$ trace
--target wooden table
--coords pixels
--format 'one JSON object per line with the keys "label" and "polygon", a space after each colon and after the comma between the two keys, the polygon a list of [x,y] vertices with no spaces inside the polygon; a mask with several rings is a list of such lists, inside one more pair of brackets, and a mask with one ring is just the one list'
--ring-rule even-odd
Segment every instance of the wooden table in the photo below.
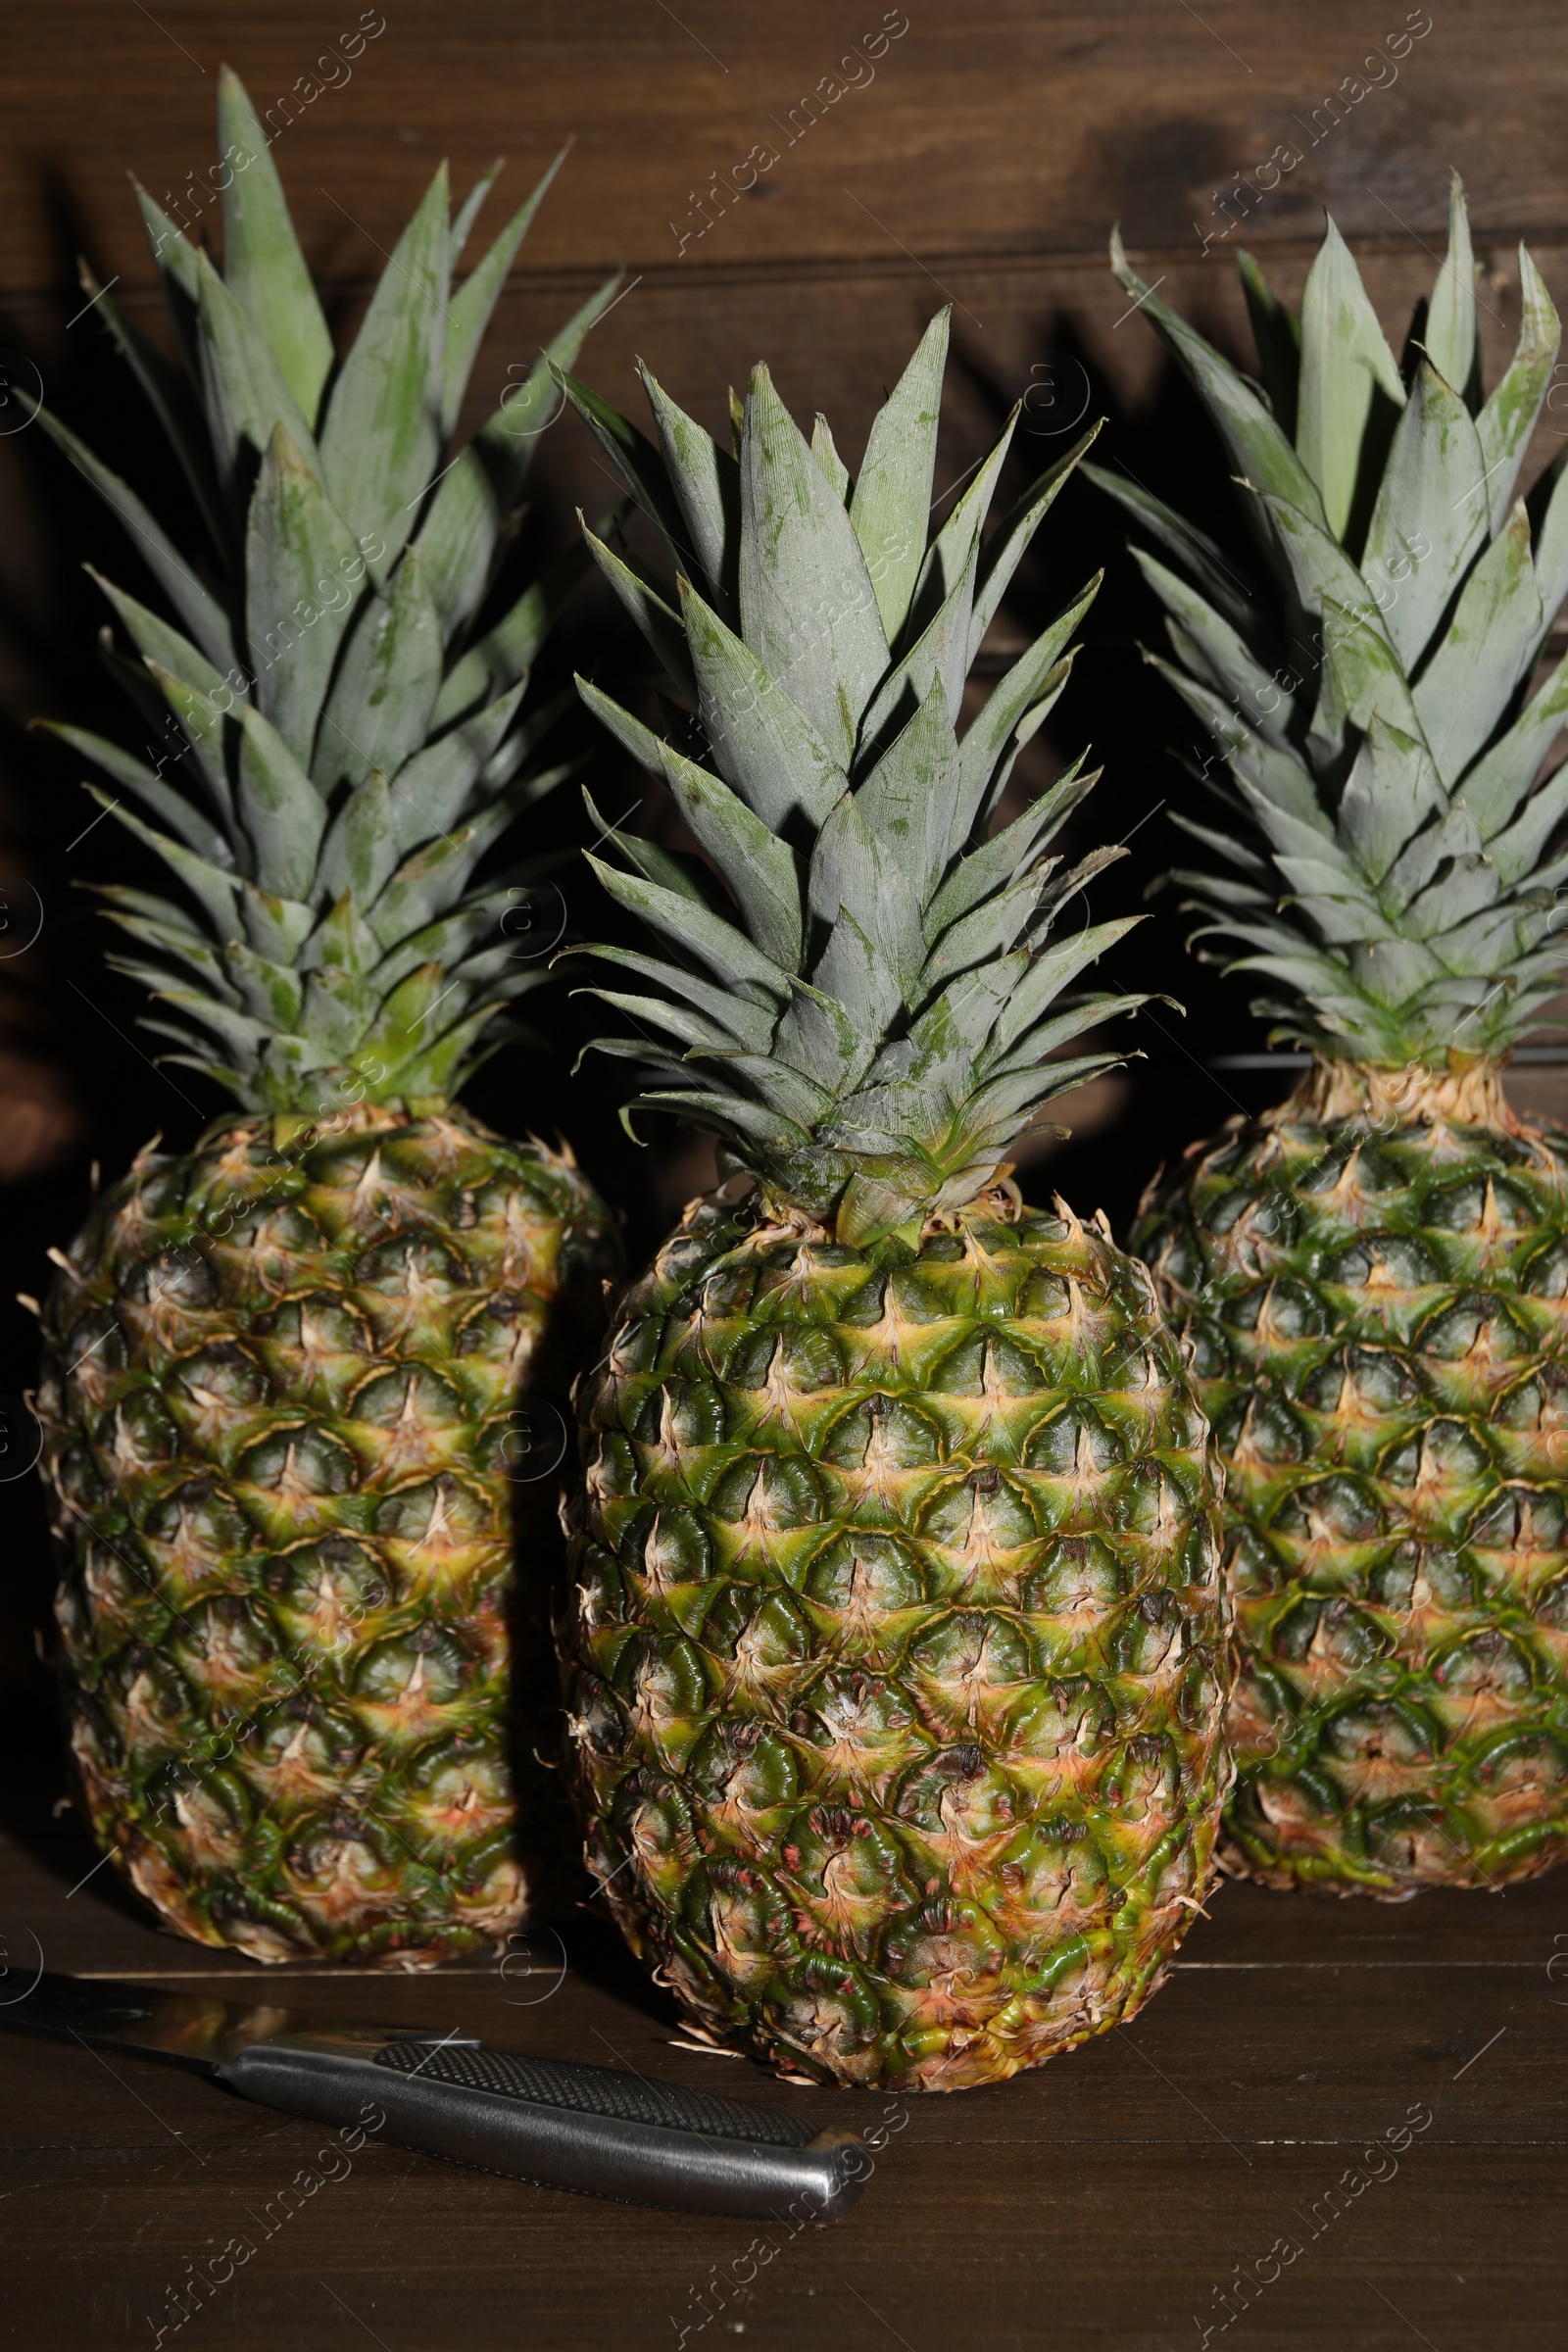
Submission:
{"label": "wooden table", "polygon": [[[1488,2352],[1563,2343],[1563,2148],[1568,2130],[1568,1874],[1498,1895],[1437,1895],[1396,1907],[1221,1887],[1162,1992],[1132,2025],[1002,2088],[894,2104],[886,2148],[858,2209],[831,2229],[756,2226],[612,2205],[449,2167],[371,2140],[350,2158],[324,2151],[333,2134],[251,2105],[172,2069],[0,2035],[2,2340],[42,2352],[165,2345],[381,2352],[669,2352],[679,2344],[949,2352],[948,2347],[1198,2347],[1204,2339],[1258,2352]],[[677,2028],[604,1926],[586,1916],[558,1948],[539,1936],[531,1966],[458,1965],[424,1976],[256,1966],[168,1939],[139,1918],[95,1859],[69,1813],[51,1822],[43,1790],[0,1848],[0,1921],[19,1984],[36,1965],[127,1977],[478,2034],[502,2046],[627,2066],[666,2079],[869,2123],[886,2101],[787,2087],[746,2065],[672,2046]],[[176,2330],[170,2297],[235,2239],[255,2249]]]}

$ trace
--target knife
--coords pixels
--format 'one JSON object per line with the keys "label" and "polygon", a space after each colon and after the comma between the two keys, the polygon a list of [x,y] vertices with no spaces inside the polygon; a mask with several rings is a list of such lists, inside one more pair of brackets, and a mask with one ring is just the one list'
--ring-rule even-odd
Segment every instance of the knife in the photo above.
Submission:
{"label": "knife", "polygon": [[857,2134],[755,2104],[595,2066],[485,2048],[473,2037],[411,2028],[313,2022],[281,2009],[43,1972],[26,1997],[0,2006],[0,2027],[172,2064],[216,2080],[250,2099],[327,2125],[351,2126],[426,2154],[549,2185],[628,2201],[708,2212],[780,2218],[799,2201],[803,2218],[824,2222],[848,2212],[873,2170],[869,2152]]}

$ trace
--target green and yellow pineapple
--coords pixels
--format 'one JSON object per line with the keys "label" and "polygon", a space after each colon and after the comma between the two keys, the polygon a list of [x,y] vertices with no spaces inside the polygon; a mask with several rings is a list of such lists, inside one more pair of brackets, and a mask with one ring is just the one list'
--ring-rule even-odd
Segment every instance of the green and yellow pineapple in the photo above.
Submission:
{"label": "green and yellow pineapple", "polygon": [[1263,561],[1246,585],[1194,526],[1112,474],[1102,476],[1171,559],[1139,558],[1169,617],[1171,683],[1213,734],[1217,819],[1179,818],[1206,862],[1176,877],[1241,970],[1264,976],[1258,1010],[1314,1058],[1290,1100],[1256,1119],[1238,1118],[1151,1189],[1135,1240],[1185,1333],[1227,1473],[1228,1567],[1244,1659],[1231,1721],[1239,1780],[1227,1815],[1235,1864],[1271,1883],[1401,1894],[1434,1885],[1496,1886],[1568,1854],[1568,1141],[1512,1115],[1500,1080],[1513,1044],[1542,1019],[1568,956],[1558,896],[1568,876],[1568,768],[1541,774],[1568,709],[1568,663],[1529,690],[1568,580],[1568,493],[1557,486],[1535,533],[1514,485],[1556,361],[1559,322],[1528,254],[1520,252],[1522,321],[1515,359],[1485,400],[1463,191],[1454,183],[1447,253],[1399,368],[1332,221],[1294,318],[1243,261],[1266,393],[1241,376],[1113,259],[1215,416]]}
{"label": "green and yellow pineapple", "polygon": [[[101,800],[169,869],[176,897],[118,886],[104,893],[158,1010],[147,1024],[240,1105],[180,1157],[148,1151],[94,1208],[44,1306],[43,1457],[65,1569],[58,1609],[73,1690],[73,1740],[93,1829],[130,1882],[181,1935],[274,1961],[309,1952],[416,1966],[503,1937],[564,1854],[552,1777],[532,1760],[555,1684],[546,1593],[514,1566],[519,1544],[537,1558],[566,1424],[538,1399],[564,1388],[601,1315],[601,1277],[614,1263],[607,1213],[566,1155],[495,1136],[451,1099],[499,1031],[497,1012],[541,976],[527,866],[473,879],[514,819],[566,771],[528,766],[540,723],[518,717],[530,661],[574,567],[538,583],[476,634],[541,417],[558,398],[546,363],[451,464],[444,453],[490,311],[541,188],[460,285],[452,271],[493,172],[453,219],[443,167],[389,263],[353,348],[339,367],[256,118],[238,82],[224,74],[219,139],[235,165],[225,202],[223,272],[141,200],[186,367],[182,375],[97,297],[172,438],[209,535],[189,562],[132,492],[48,416],[47,428],[124,518],[181,626],[105,584],[139,662],[107,653],[161,743],[142,758],[69,725],[55,730],[113,778]],[[569,362],[606,296],[595,297],[555,342]]]}
{"label": "green and yellow pineapple", "polygon": [[1229,1674],[1205,1425],[1144,1269],[1067,1208],[1027,1209],[1006,1153],[1049,1097],[1108,1065],[1102,1050],[1049,1058],[1139,998],[1067,993],[1129,923],[1062,920],[1110,851],[1069,869],[1046,848],[1094,781],[1074,768],[995,835],[990,828],[1016,755],[1058,696],[1093,585],[1029,647],[957,737],[966,671],[1018,562],[1080,451],[1033,485],[1000,529],[981,535],[1012,426],[926,546],[947,324],[937,318],[878,418],[853,485],[821,418],[808,446],[760,368],[723,449],[645,376],[659,446],[578,384],[571,395],[652,520],[678,578],[678,600],[600,544],[594,552],[687,697],[706,749],[693,760],[587,685],[587,703],[671,792],[703,859],[613,833],[622,865],[597,864],[610,896],[645,920],[662,953],[599,949],[633,984],[602,992],[642,1033],[607,1043],[672,1080],[642,1099],[719,1134],[727,1181],[687,1215],[625,1299],[607,1361],[579,1386],[587,1474],[573,1541],[578,1613],[564,1635],[590,1863],[626,1934],[702,2031],[810,2080],[944,2090],[1004,2079],[1130,2016],[1155,1985],[1203,1893],[1228,1771],[1219,1731]]}

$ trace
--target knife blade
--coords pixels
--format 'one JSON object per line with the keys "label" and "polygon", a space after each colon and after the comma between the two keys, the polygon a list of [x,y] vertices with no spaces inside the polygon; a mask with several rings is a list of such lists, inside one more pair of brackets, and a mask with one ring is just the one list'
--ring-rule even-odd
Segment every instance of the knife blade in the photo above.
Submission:
{"label": "knife blade", "polygon": [[541,2183],[627,2201],[708,2212],[780,2218],[799,2203],[810,2221],[837,2219],[856,2202],[873,2166],[858,2134],[749,2102],[599,2067],[487,2048],[473,2037],[419,2029],[315,2021],[270,2003],[247,2005],[105,1980],[85,1980],[44,1972],[26,1997],[0,2007],[0,2028],[181,2066],[260,2103],[329,2125],[357,2127],[417,2151]]}

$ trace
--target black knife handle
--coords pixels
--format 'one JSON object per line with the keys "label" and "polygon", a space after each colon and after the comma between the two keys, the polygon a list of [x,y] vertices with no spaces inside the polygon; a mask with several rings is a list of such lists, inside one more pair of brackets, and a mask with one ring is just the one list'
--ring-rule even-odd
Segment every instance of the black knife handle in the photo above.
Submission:
{"label": "black knife handle", "polygon": [[255,2042],[220,2067],[220,2078],[249,2098],[330,2125],[355,2127],[425,2153],[544,2183],[635,2202],[765,2218],[828,2221],[854,2204],[873,2167],[867,2149],[854,2133],[785,2117],[766,2108],[608,2070],[485,2050],[478,2045],[327,2030],[287,2033]]}

